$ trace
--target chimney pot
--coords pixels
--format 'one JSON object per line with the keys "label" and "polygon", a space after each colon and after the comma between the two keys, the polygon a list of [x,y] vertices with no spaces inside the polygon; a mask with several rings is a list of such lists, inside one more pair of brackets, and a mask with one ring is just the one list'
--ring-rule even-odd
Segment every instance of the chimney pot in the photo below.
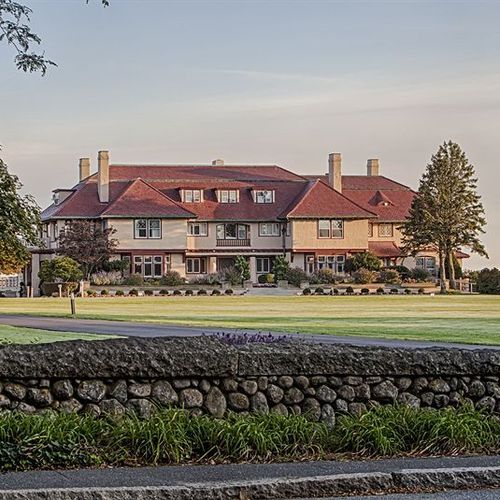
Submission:
{"label": "chimney pot", "polygon": [[79,180],[80,182],[90,176],[90,158],[80,158],[79,163]]}
{"label": "chimney pot", "polygon": [[224,164],[224,160],[222,159],[216,159],[212,161],[212,166],[223,166]]}
{"label": "chimney pot", "polygon": [[328,173],[329,183],[332,188],[339,192],[342,192],[342,172],[341,157],[341,153],[330,153],[329,155],[328,164],[329,168]]}
{"label": "chimney pot", "polygon": [[101,203],[109,203],[109,151],[98,151],[98,189],[99,199]]}
{"label": "chimney pot", "polygon": [[380,170],[379,159],[368,159],[367,162],[367,176],[379,176],[380,174]]}

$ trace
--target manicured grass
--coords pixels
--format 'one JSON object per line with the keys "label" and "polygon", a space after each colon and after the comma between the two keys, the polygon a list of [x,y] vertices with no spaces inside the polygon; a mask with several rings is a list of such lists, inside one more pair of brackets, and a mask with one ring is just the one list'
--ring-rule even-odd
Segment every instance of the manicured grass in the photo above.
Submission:
{"label": "manicured grass", "polygon": [[[346,296],[302,297],[298,296],[172,297],[104,298],[77,299],[78,317],[186,325],[221,328],[225,327],[307,333],[368,336],[373,337],[489,344],[500,344],[500,296],[437,295],[433,296],[382,296],[350,297]],[[0,301],[0,313],[35,314],[53,316],[69,316],[69,301],[65,299],[40,298],[36,299],[9,299]]]}
{"label": "manicured grass", "polygon": [[451,408],[432,411],[387,406],[373,409],[361,416],[340,416],[336,425],[332,429],[323,424],[309,421],[306,416],[283,416],[276,414],[229,415],[224,419],[217,419],[207,416],[196,417],[183,410],[160,410],[147,419],[141,420],[134,414],[117,417],[96,418],[89,415],[54,413],[31,415],[3,412],[0,416],[0,471],[93,466],[149,465],[193,463],[262,462],[330,458],[347,453],[359,458],[368,456],[429,455],[468,453],[496,454],[500,449],[500,420],[466,405],[456,410]]}
{"label": "manicured grass", "polygon": [[33,344],[72,340],[103,340],[107,338],[118,338],[110,336],[80,333],[60,332],[35,329],[15,327],[0,324],[0,345],[13,344]]}

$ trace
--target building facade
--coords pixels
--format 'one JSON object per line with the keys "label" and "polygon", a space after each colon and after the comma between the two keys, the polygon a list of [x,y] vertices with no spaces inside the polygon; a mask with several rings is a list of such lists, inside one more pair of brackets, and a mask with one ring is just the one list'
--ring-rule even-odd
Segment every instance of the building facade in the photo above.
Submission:
{"label": "building facade", "polygon": [[424,252],[415,258],[402,256],[400,226],[407,216],[415,193],[412,189],[381,175],[379,161],[375,159],[368,160],[366,175],[343,175],[340,153],[329,154],[327,174],[318,175],[299,175],[275,165],[227,165],[220,159],[206,165],[136,165],[110,164],[108,151],[98,153],[97,172],[91,174],[90,159],[84,158],[79,161],[79,182],[70,189],[53,190],[53,202],[42,214],[43,227],[42,231],[43,247],[34,251],[27,279],[30,286],[37,288],[40,262],[56,255],[59,235],[70,222],[77,219],[93,220],[116,230],[114,236],[119,242],[114,258],[127,260],[129,272],[140,274],[145,278],[157,278],[169,270],[175,270],[188,279],[221,271],[233,265],[235,256],[242,255],[249,259],[252,281],[257,281],[259,275],[271,272],[276,255],[284,255],[293,267],[298,267],[310,273],[327,268],[338,274],[343,274],[346,259],[355,253],[369,250],[382,259],[385,265],[402,264],[412,267],[424,267],[435,275],[438,265],[435,252]]}

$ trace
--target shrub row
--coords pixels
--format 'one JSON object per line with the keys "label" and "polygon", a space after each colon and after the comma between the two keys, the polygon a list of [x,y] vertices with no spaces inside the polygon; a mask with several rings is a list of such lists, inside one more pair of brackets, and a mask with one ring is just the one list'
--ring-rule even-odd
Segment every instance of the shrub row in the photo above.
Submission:
{"label": "shrub row", "polygon": [[[338,288],[334,288],[327,292],[322,287],[318,287],[314,289],[307,287],[303,289],[302,294],[305,295],[356,295],[357,293],[353,287],[349,286],[342,293]],[[360,295],[368,295],[372,294],[381,295],[386,295],[387,293],[384,288],[380,287],[375,292],[371,292],[369,288],[362,288],[359,292]],[[397,288],[391,288],[389,292],[390,295],[399,295],[401,290]],[[414,290],[407,288],[403,289],[403,294],[410,295],[414,294]],[[424,288],[419,288],[417,293],[421,295],[426,293]]]}
{"label": "shrub row", "polygon": [[[196,295],[200,296],[213,295],[211,296],[226,295],[233,295],[234,291],[230,289],[223,290],[215,289],[208,291],[204,289],[201,289],[197,291],[189,289],[184,291],[177,289],[170,291],[166,289],[162,289],[158,292],[160,296],[192,296]],[[126,292],[122,290],[117,290],[113,295],[117,297],[123,297],[127,296],[131,297],[135,297],[139,296],[139,291],[136,289],[131,289]],[[86,293],[88,297],[94,297],[98,296],[105,297],[111,295],[107,288],[99,291],[93,290],[88,290]],[[153,290],[148,289],[143,291],[144,296],[151,296],[155,295]]]}
{"label": "shrub row", "polygon": [[140,419],[133,413],[118,417],[94,417],[90,415],[55,413],[38,414],[4,413],[0,414],[0,471],[51,468],[69,468],[87,466],[152,465],[197,462],[215,462],[266,461],[293,459],[320,458],[339,453],[354,453],[360,456],[391,456],[403,454],[417,454],[496,453],[500,451],[500,420],[466,405],[457,409],[424,410],[403,406],[384,406],[375,408],[360,416],[348,415],[340,417],[333,428],[309,421],[306,416],[298,415],[286,417],[278,414],[229,415],[225,420],[206,416],[195,416],[183,410],[161,410],[147,419]]}

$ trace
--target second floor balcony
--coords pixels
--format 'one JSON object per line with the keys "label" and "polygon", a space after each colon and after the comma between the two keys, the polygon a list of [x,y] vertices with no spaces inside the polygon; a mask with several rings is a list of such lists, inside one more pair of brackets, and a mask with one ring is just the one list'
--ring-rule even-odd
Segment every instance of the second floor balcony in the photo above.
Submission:
{"label": "second floor balcony", "polygon": [[217,247],[247,247],[251,245],[251,241],[250,238],[246,238],[242,239],[217,239],[216,242]]}

